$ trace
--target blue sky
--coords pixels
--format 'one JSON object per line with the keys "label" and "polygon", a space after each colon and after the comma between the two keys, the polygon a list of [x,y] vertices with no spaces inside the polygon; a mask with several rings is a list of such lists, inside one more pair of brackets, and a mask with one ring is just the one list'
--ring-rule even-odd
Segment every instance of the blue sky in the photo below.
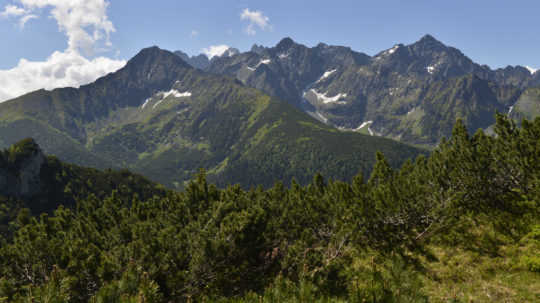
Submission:
{"label": "blue sky", "polygon": [[[227,45],[247,51],[254,43],[270,46],[274,45],[282,38],[288,36],[311,47],[319,42],[349,46],[355,50],[372,55],[397,43],[410,44],[428,32],[444,43],[458,48],[475,61],[495,68],[513,64],[540,68],[540,30],[538,26],[540,1],[458,0],[446,1],[422,0],[384,1],[336,0],[332,1],[276,0],[271,1],[241,0],[190,1],[170,0],[139,1],[125,0],[0,0],[0,33],[4,47],[0,48],[0,100],[7,98],[13,89],[18,94],[24,89],[17,86],[13,78],[21,77],[31,88],[45,82],[47,88],[89,81],[103,73],[119,67],[142,48],[153,45],[170,50],[181,49],[190,54],[197,54],[213,45]],[[41,77],[33,83],[32,73],[42,73]],[[47,83],[51,68],[54,79]]]}

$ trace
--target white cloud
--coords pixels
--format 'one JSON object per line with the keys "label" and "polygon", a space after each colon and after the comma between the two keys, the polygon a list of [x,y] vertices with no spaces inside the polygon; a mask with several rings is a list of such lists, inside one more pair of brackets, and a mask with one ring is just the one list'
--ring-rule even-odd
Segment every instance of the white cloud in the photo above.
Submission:
{"label": "white cloud", "polygon": [[249,23],[245,30],[248,35],[255,35],[256,33],[255,27],[259,27],[262,30],[267,30],[272,28],[269,22],[269,18],[264,15],[262,11],[251,11],[247,8],[242,11],[240,16],[241,20],[248,20]]}
{"label": "white cloud", "polygon": [[0,16],[5,17],[15,16],[19,16],[23,15],[27,13],[25,9],[18,7],[14,5],[6,5],[3,12],[0,13]]}
{"label": "white cloud", "polygon": [[31,91],[43,88],[47,89],[51,89],[59,87],[78,87],[83,84],[90,83],[94,81],[98,78],[110,72],[115,71],[124,66],[126,62],[123,60],[115,60],[104,57],[100,57],[92,59],[88,59],[76,52],[72,51],[61,52],[55,51],[46,61],[38,62],[21,59],[16,67],[8,70],[0,70],[0,100],[4,101]]}
{"label": "white cloud", "polygon": [[196,30],[192,30],[190,34],[191,37],[193,38],[198,36],[199,34],[200,33]]}
{"label": "white cloud", "polygon": [[224,54],[230,47],[226,45],[215,45],[207,48],[203,48],[201,51],[210,59],[215,56],[220,56]]}
{"label": "white cloud", "polygon": [[28,13],[35,12],[45,8],[50,8],[50,16],[55,19],[60,30],[66,34],[68,38],[68,50],[74,50],[81,51],[87,55],[93,55],[98,48],[96,44],[103,41],[106,46],[110,46],[109,38],[111,33],[115,32],[115,28],[106,13],[109,3],[104,0],[16,0],[22,5],[21,9]]}
{"label": "white cloud", "polygon": [[22,28],[24,28],[25,24],[30,20],[32,19],[36,19],[39,17],[36,15],[32,14],[28,14],[19,19],[19,26]]}
{"label": "white cloud", "polygon": [[21,59],[16,67],[8,70],[0,70],[0,102],[40,88],[51,89],[58,87],[72,86],[76,87],[91,82],[108,73],[115,71],[125,65],[125,60],[116,60],[104,57],[91,58],[99,51],[103,50],[103,46],[110,48],[110,34],[115,32],[115,28],[107,15],[108,1],[104,0],[15,0],[19,5],[7,5],[1,15],[7,17],[17,17],[19,26],[23,27],[29,20],[38,18],[39,13],[48,10],[50,17],[56,20],[59,30],[67,36],[67,49],[63,51],[56,51],[44,61],[29,61],[25,59]]}

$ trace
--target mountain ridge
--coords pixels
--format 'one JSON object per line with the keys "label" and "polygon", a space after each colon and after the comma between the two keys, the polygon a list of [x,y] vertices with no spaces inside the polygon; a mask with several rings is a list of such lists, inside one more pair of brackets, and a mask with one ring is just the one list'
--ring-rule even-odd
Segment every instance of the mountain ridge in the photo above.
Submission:
{"label": "mountain ridge", "polygon": [[[190,66],[175,54],[155,47],[142,50],[121,69],[78,89],[66,88],[49,91],[38,91],[0,105],[0,142],[4,147],[26,137],[33,136],[46,152],[81,165],[89,165],[99,168],[128,168],[170,187],[180,188],[202,167],[209,171],[209,178],[221,185],[239,182],[244,186],[259,184],[269,186],[283,177],[287,180],[294,178],[305,184],[319,170],[332,178],[349,179],[359,171],[367,174],[375,160],[374,154],[377,149],[386,152],[392,165],[398,166],[406,159],[425,152],[415,148],[380,138],[372,138],[358,134],[343,134],[315,120],[284,102],[242,84],[235,78],[206,73]],[[341,149],[335,149],[335,137],[349,145]],[[242,171],[252,170],[254,178],[244,179]],[[262,162],[267,164],[269,170],[259,169]]]}
{"label": "mountain ridge", "polygon": [[[282,39],[273,47],[254,46],[254,50],[213,61],[206,70],[212,73],[233,76],[246,85],[262,90],[268,94],[287,101],[320,121],[342,130],[355,130],[403,141],[407,143],[434,146],[444,137],[449,137],[452,123],[444,123],[444,126],[431,123],[428,116],[447,115],[457,118],[472,116],[482,117],[482,121],[474,121],[466,119],[469,130],[474,132],[477,126],[488,127],[495,122],[494,117],[496,112],[507,112],[512,103],[517,103],[518,95],[530,87],[540,86],[540,73],[532,75],[526,68],[518,66],[492,70],[487,66],[475,63],[458,49],[447,46],[429,34],[409,45],[397,44],[372,56],[357,52],[347,47],[331,46],[321,43],[311,48],[297,43],[288,37]],[[482,80],[473,82],[485,91],[481,95],[491,95],[490,115],[480,114],[471,106],[464,113],[461,108],[438,106],[437,110],[444,110],[449,112],[426,112],[422,107],[424,103],[429,104],[433,100],[425,100],[423,96],[433,96],[429,91],[439,90],[439,82],[443,81],[449,85],[456,85],[462,82],[451,79],[465,78],[472,74]],[[463,91],[455,95],[466,99],[473,96]],[[422,110],[415,115],[408,115],[414,108]],[[457,102],[450,100],[454,104],[467,104],[469,100]],[[369,129],[361,126],[366,124],[370,125]],[[452,90],[461,89],[455,86]]]}

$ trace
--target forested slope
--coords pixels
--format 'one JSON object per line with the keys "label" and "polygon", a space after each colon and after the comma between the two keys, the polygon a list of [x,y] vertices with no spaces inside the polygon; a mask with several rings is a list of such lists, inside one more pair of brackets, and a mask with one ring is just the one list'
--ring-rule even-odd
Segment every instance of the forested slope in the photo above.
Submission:
{"label": "forested slope", "polygon": [[536,302],[540,297],[540,200],[540,118],[532,122],[524,121],[519,129],[504,116],[497,116],[496,138],[480,132],[470,136],[459,120],[451,138],[443,143],[429,156],[407,162],[399,169],[392,169],[382,154],[377,154],[377,162],[368,180],[359,175],[350,182],[329,181],[317,174],[307,187],[294,183],[288,188],[278,183],[266,191],[261,187],[245,190],[236,185],[221,189],[207,182],[203,172],[181,192],[144,199],[124,200],[116,192],[106,198],[89,197],[79,202],[76,208],[59,207],[53,214],[30,217],[21,215],[11,222],[15,234],[2,240],[0,251],[0,299],[9,302],[204,302],[482,302]]}

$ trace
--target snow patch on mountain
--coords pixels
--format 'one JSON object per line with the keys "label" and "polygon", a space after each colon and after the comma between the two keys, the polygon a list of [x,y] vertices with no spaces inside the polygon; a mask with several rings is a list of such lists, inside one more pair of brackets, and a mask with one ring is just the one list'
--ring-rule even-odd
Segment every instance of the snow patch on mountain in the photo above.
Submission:
{"label": "snow patch on mountain", "polygon": [[353,130],[358,131],[364,128],[364,127],[368,126],[374,122],[372,121],[367,121],[363,122],[360,126]]}
{"label": "snow patch on mountain", "polygon": [[179,91],[175,89],[171,89],[170,91],[166,92],[162,92],[162,99],[164,99],[172,95],[177,98],[184,97],[189,97],[192,95],[191,92],[188,91],[180,93]]}
{"label": "snow patch on mountain", "polygon": [[316,82],[317,83],[321,82],[322,81],[330,76],[337,71],[337,69],[333,69],[333,70],[326,71]]}
{"label": "snow patch on mountain", "polygon": [[508,113],[509,116],[512,112],[514,107],[515,106],[510,106]]}
{"label": "snow patch on mountain", "polygon": [[284,59],[288,58],[289,54],[285,53],[281,53],[283,54],[279,54],[278,57],[280,59]]}
{"label": "snow patch on mountain", "polygon": [[393,54],[400,46],[398,45],[396,45],[390,49],[384,52],[386,53],[383,54],[389,55]]}
{"label": "snow patch on mountain", "polygon": [[328,121],[328,119],[322,115],[318,110],[316,113],[316,115],[325,123],[329,122]]}
{"label": "snow patch on mountain", "polygon": [[179,91],[175,89],[172,89],[166,92],[159,92],[155,95],[161,96],[161,98],[158,102],[154,104],[152,108],[154,109],[162,102],[167,98],[172,95],[173,97],[178,98],[187,97],[191,97],[192,95],[192,93],[188,91],[184,92],[179,92]]}
{"label": "snow patch on mountain", "polygon": [[529,66],[525,66],[525,68],[529,71],[531,75],[535,74],[539,69],[535,69]]}
{"label": "snow patch on mountain", "polygon": [[400,47],[402,45],[396,44],[391,48],[382,52],[373,58],[377,61],[381,60],[383,57],[391,55],[397,51]]}
{"label": "snow patch on mountain", "polygon": [[262,64],[263,64],[267,65],[271,63],[271,60],[269,59],[263,59],[254,67],[252,67],[246,66],[248,70],[253,71],[254,71]]}
{"label": "snow patch on mountain", "polygon": [[322,94],[323,93],[319,93],[314,89],[309,90],[316,96],[318,100],[323,100],[321,101],[325,104],[332,103],[342,104],[346,104],[346,102],[344,101],[339,101],[342,99],[347,97],[347,94],[343,93],[340,93],[333,97],[330,97],[326,96],[326,93]]}
{"label": "snow patch on mountain", "polygon": [[142,106],[141,105],[141,109],[144,109],[147,104],[148,104],[151,99],[152,98],[147,98],[144,102]]}
{"label": "snow patch on mountain", "polygon": [[371,121],[366,121],[361,124],[360,126],[353,130],[355,131],[359,131],[364,128],[367,127],[367,129],[370,135],[373,136],[374,134],[375,133],[371,130],[370,125],[373,124],[373,121],[369,120]]}
{"label": "snow patch on mountain", "polygon": [[152,109],[154,109],[165,99],[162,99],[160,100],[156,103],[153,105]]}

